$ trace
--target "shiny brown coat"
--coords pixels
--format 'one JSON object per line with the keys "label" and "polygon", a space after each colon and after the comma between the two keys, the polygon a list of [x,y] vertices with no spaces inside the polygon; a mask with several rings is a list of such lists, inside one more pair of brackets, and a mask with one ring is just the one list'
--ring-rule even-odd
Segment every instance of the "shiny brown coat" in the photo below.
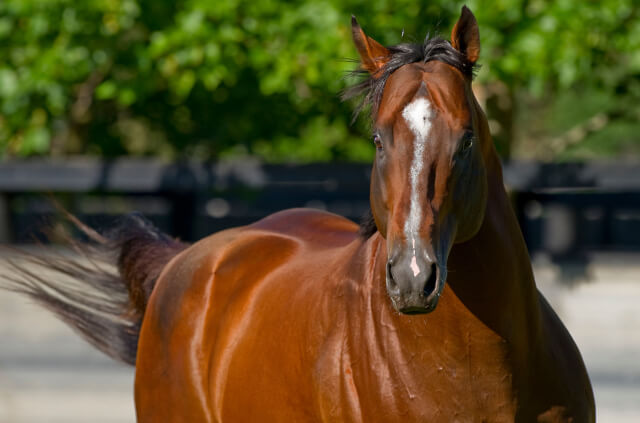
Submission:
{"label": "shiny brown coat", "polygon": [[[360,236],[356,224],[333,214],[302,209],[283,211],[247,227],[233,229],[210,236],[177,255],[164,269],[150,298],[140,336],[136,375],[136,404],[139,422],[500,422],[594,422],[594,403],[590,382],[578,350],[562,323],[536,288],[526,247],[504,188],[500,164],[492,144],[486,119],[470,91],[470,80],[450,66],[436,61],[406,65],[389,77],[375,125],[389,124],[395,139],[385,152],[395,165],[374,164],[372,206],[379,231],[369,237]],[[469,208],[479,220],[462,235],[459,223],[453,230],[443,223],[442,214],[464,214],[455,202],[476,198],[473,193],[451,199],[453,164],[439,153],[429,153],[435,180],[430,197],[430,224],[420,228],[420,241],[427,245],[451,240],[446,263],[447,277],[436,309],[427,314],[407,315],[397,312],[386,289],[389,254],[407,243],[401,227],[407,216],[402,163],[409,163],[410,132],[399,122],[401,109],[412,97],[427,97],[439,116],[432,126],[439,143],[433,151],[446,150],[445,142],[455,142],[456,129],[471,121],[478,144],[475,160],[483,165],[476,202],[482,209]],[[452,44],[475,62],[479,49],[475,19],[466,9],[452,34]],[[373,74],[384,64],[385,49],[363,33],[354,20],[354,37],[365,68]],[[385,194],[376,189],[376,177],[384,186]]]}

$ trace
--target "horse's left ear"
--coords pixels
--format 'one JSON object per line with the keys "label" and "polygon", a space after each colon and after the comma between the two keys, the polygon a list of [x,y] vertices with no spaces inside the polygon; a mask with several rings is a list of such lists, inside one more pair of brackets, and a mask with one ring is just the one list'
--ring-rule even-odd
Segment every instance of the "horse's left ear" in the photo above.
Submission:
{"label": "horse's left ear", "polygon": [[478,25],[475,16],[466,5],[462,7],[461,16],[453,28],[451,36],[451,43],[454,48],[464,54],[471,63],[474,63],[478,60],[480,51],[480,41]]}

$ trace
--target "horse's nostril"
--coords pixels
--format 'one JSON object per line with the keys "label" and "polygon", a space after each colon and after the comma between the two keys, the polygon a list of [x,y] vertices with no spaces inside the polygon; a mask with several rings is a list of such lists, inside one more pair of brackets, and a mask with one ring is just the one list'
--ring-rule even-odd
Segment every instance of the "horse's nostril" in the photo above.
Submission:
{"label": "horse's nostril", "polygon": [[396,292],[400,289],[399,288],[395,279],[392,270],[393,260],[389,260],[387,263],[387,269],[386,267],[387,275],[387,279],[388,287],[391,291]]}
{"label": "horse's nostril", "polygon": [[425,297],[429,297],[434,291],[436,287],[437,279],[437,271],[436,264],[432,262],[430,269],[430,273],[425,285],[423,292]]}

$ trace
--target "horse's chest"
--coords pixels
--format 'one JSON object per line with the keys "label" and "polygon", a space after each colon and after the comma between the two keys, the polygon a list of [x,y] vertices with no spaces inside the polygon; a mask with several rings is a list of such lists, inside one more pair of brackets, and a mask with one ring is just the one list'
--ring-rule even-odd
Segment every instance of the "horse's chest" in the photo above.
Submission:
{"label": "horse's chest", "polygon": [[508,353],[503,342],[466,343],[464,339],[454,341],[446,339],[435,342],[416,339],[414,345],[401,343],[392,337],[380,343],[347,343],[333,359],[320,364],[319,371],[325,376],[320,382],[320,403],[324,421],[360,421],[411,422],[415,421],[450,422],[513,421],[516,410]]}

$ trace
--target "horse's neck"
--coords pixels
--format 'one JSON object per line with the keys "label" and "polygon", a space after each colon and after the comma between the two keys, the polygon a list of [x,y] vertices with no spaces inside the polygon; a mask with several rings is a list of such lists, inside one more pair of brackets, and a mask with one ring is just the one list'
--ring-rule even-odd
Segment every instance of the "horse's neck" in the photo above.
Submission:
{"label": "horse's neck", "polygon": [[492,156],[492,162],[488,168],[489,191],[484,220],[479,232],[467,242],[454,245],[449,258],[449,285],[468,310],[498,334],[513,345],[526,345],[538,334],[539,315],[538,295],[533,276],[528,252],[516,217],[504,188],[500,163],[497,156]]}
{"label": "horse's neck", "polygon": [[[448,288],[452,291],[444,295],[454,294],[467,311],[464,318],[469,317],[469,312],[510,344],[524,347],[531,344],[531,337],[537,336],[539,327],[539,310],[537,292],[533,278],[528,252],[516,218],[504,188],[499,159],[494,155],[493,166],[488,167],[489,192],[484,220],[478,233],[468,241],[453,246],[448,262]],[[379,305],[393,313],[385,288],[385,265],[387,257],[385,241],[377,232],[366,244],[368,251],[365,255],[375,257],[374,264],[368,267],[373,287],[375,301],[384,302]],[[448,307],[444,297],[438,307]]]}

